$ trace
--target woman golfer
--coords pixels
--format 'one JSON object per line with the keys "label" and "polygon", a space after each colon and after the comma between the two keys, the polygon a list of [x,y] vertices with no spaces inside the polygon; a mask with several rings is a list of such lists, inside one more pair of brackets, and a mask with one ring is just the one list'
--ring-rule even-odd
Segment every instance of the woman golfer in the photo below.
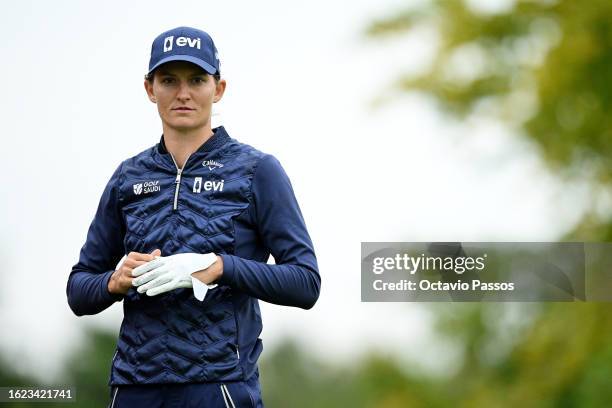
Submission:
{"label": "woman golfer", "polygon": [[[95,314],[122,300],[124,314],[110,375],[110,407],[262,407],[257,361],[262,350],[261,333],[262,323],[258,299],[271,303],[310,309],[319,297],[320,279],[314,250],[289,179],[277,159],[231,137],[223,126],[211,128],[211,106],[222,99],[227,82],[220,77],[218,53],[212,39],[206,32],[188,27],[179,27],[160,34],[153,42],[148,71],[144,83],[148,98],[157,105],[163,132],[159,143],[124,161],[118,166],[104,190],[78,261],[73,267],[67,282],[68,303],[77,316]],[[271,253],[276,264],[266,264]]]}

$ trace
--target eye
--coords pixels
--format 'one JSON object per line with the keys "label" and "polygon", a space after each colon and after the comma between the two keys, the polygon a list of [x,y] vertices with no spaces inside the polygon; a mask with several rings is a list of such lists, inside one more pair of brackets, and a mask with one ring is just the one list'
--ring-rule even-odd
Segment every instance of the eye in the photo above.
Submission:
{"label": "eye", "polygon": [[170,77],[165,77],[161,79],[161,82],[164,84],[171,84],[175,82],[174,78]]}
{"label": "eye", "polygon": [[206,78],[203,76],[200,76],[192,78],[192,82],[195,84],[201,84],[206,82]]}

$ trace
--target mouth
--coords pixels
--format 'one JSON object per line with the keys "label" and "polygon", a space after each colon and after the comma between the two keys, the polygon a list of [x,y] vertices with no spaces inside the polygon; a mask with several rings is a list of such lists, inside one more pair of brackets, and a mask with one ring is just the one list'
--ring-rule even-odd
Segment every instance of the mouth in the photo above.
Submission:
{"label": "mouth", "polygon": [[185,107],[176,107],[178,108],[174,108],[171,110],[178,111],[191,111],[196,110],[191,108]]}

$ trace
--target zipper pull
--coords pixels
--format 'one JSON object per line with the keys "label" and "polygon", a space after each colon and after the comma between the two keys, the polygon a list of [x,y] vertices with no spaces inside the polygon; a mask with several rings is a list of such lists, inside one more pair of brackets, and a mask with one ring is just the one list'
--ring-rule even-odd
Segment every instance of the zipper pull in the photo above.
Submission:
{"label": "zipper pull", "polygon": [[176,176],[175,182],[176,184],[180,183],[180,181],[182,169],[179,169]]}

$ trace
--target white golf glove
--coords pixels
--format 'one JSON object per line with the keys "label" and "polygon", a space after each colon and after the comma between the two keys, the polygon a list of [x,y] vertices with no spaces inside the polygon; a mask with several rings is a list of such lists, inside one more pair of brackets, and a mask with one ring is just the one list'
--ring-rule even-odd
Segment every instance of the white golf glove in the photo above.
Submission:
{"label": "white golf glove", "polygon": [[215,284],[211,285],[207,285],[191,275],[193,273],[207,268],[213,264],[217,258],[216,254],[212,253],[201,254],[193,253],[181,253],[169,256],[159,256],[145,264],[139,266],[132,271],[133,280],[132,284],[137,287],[138,293],[145,293],[150,296],[154,296],[178,288],[193,288],[195,297],[202,302],[208,290],[218,286]]}

